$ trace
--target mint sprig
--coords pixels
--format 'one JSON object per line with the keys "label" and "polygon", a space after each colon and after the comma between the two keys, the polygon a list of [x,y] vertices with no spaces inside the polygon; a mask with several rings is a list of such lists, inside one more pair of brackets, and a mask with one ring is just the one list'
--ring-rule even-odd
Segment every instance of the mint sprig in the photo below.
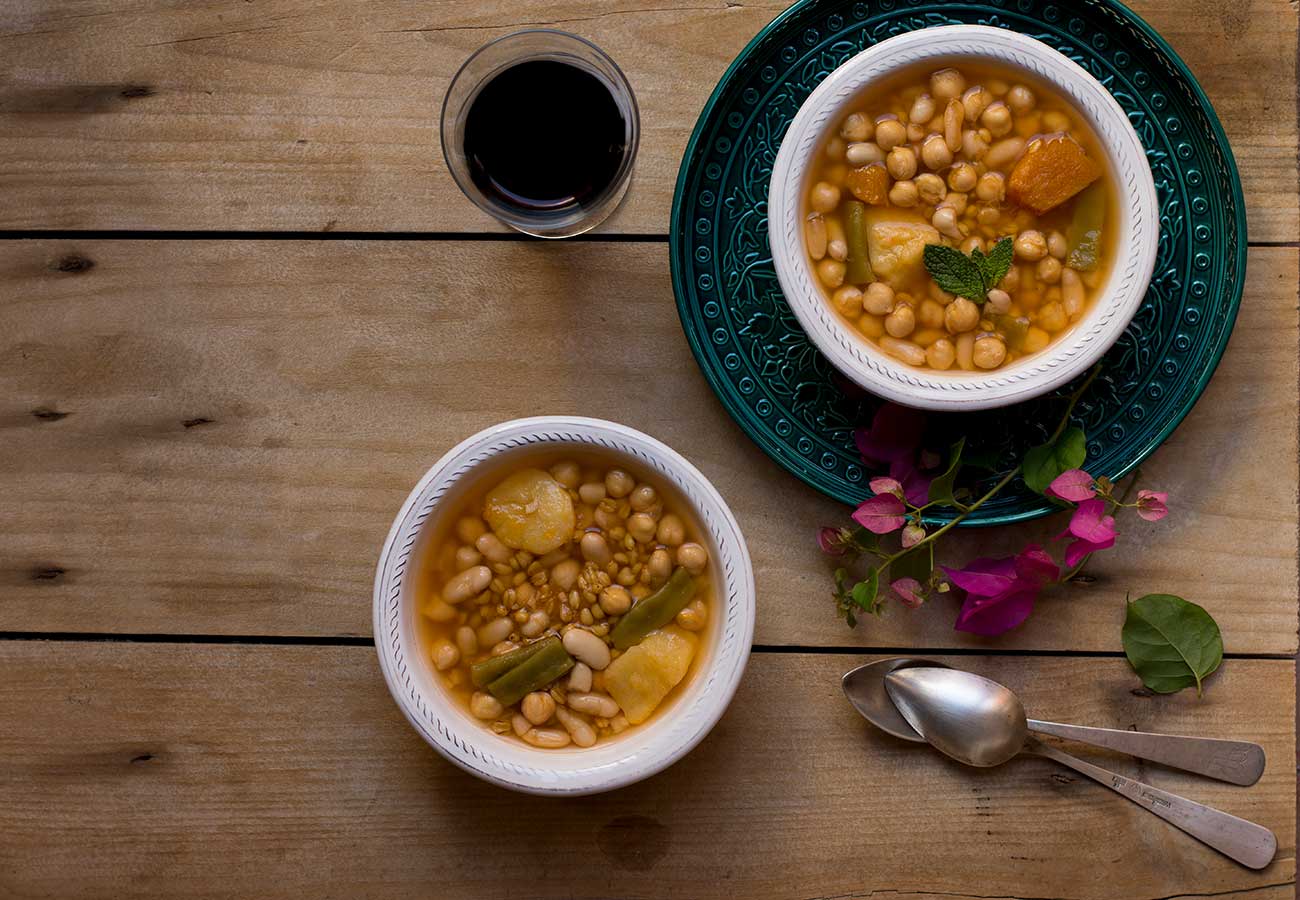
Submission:
{"label": "mint sprig", "polygon": [[968,299],[978,304],[985,302],[988,292],[996,287],[1009,270],[1013,259],[1013,244],[1010,236],[1000,240],[986,255],[978,248],[974,248],[969,256],[957,249],[943,244],[929,244],[924,247],[924,261],[926,268],[939,287],[945,291]]}

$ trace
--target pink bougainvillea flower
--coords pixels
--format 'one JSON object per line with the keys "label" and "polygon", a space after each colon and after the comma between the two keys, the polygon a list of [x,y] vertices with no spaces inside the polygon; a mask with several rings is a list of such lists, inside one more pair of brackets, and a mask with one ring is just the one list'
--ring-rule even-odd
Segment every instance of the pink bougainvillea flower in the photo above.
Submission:
{"label": "pink bougainvillea flower", "polygon": [[1073,567],[1077,565],[1092,553],[1111,548],[1115,543],[1115,537],[1099,542],[1093,542],[1081,539],[1074,540],[1067,547],[1065,553],[1065,563],[1067,567]]}
{"label": "pink bougainvillea flower", "polygon": [[928,500],[929,489],[933,479],[925,475],[915,466],[910,458],[902,458],[890,463],[890,474],[894,480],[901,484],[904,497],[914,506],[923,506]]}
{"label": "pink bougainvillea flower", "polygon": [[1068,528],[1069,533],[1079,539],[1093,543],[1103,543],[1109,540],[1113,543],[1116,533],[1114,517],[1106,514],[1106,503],[1100,499],[1094,498],[1080,502],[1070,520]]}
{"label": "pink bougainvillea flower", "polygon": [[902,500],[894,494],[881,494],[864,501],[854,512],[851,517],[863,527],[876,534],[886,534],[897,530],[905,524],[905,506]]}
{"label": "pink bougainvillea flower", "polygon": [[1029,615],[1041,588],[1059,577],[1059,568],[1049,554],[1036,545],[1030,545],[1014,558],[993,559],[985,558],[977,559],[959,571],[943,567],[953,584],[965,591],[967,596],[954,627],[959,630],[986,636],[998,635],[1021,624]]}
{"label": "pink bougainvillea flower", "polygon": [[903,530],[901,537],[901,544],[902,548],[907,549],[915,545],[925,538],[926,534],[925,529],[921,526],[913,523],[906,526]]}
{"label": "pink bougainvillea flower", "polygon": [[911,608],[916,608],[924,603],[924,593],[922,585],[914,578],[906,577],[892,581],[891,588],[895,595],[906,605]]}
{"label": "pink bougainvillea flower", "polygon": [[817,539],[821,551],[831,557],[840,557],[845,555],[851,547],[852,541],[852,534],[846,529],[827,526],[819,529]]}
{"label": "pink bougainvillea flower", "polygon": [[903,496],[903,487],[898,481],[893,478],[881,476],[870,479],[869,485],[870,489],[874,494],[893,494],[899,496]]}
{"label": "pink bougainvillea flower", "polygon": [[1167,504],[1168,494],[1164,492],[1160,492],[1145,490],[1139,490],[1137,500],[1137,514],[1144,519],[1150,521],[1158,521],[1166,516],[1169,512]]}
{"label": "pink bougainvillea flower", "polygon": [[872,466],[882,466],[893,462],[898,459],[912,457],[919,445],[925,422],[925,416],[917,410],[887,403],[877,409],[870,428],[854,431],[855,442],[864,460]]}
{"label": "pink bougainvillea flower", "polygon": [[1051,482],[1047,489],[1048,494],[1070,502],[1081,502],[1095,497],[1096,491],[1093,476],[1080,469],[1074,469],[1064,472]]}

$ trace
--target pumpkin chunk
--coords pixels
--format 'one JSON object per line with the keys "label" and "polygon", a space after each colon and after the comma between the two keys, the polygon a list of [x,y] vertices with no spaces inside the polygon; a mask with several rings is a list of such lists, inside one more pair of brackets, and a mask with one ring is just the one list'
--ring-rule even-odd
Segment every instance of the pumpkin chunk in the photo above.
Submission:
{"label": "pumpkin chunk", "polygon": [[1008,183],[1007,195],[1012,202],[1041,215],[1058,206],[1078,193],[1101,176],[1101,170],[1074,139],[1062,135],[1033,141],[1012,171]]}
{"label": "pumpkin chunk", "polygon": [[878,206],[888,203],[889,176],[885,166],[881,163],[873,163],[869,165],[854,169],[847,175],[847,182],[850,192],[858,199],[868,204]]}

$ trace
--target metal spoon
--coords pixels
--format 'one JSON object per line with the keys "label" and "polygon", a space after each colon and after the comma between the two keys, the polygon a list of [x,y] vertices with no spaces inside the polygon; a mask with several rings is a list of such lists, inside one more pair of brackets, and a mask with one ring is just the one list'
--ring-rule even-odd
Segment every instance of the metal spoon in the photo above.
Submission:
{"label": "metal spoon", "polygon": [[1030,737],[1024,707],[1014,693],[997,683],[973,674],[945,668],[914,667],[895,670],[884,677],[886,691],[904,718],[937,749],[960,762],[979,767],[997,766],[1022,753],[1051,759],[1114,790],[1201,841],[1249,868],[1262,869],[1272,861],[1278,844],[1273,833],[1262,826],[1128,778],[1083,761]]}
{"label": "metal spoon", "polygon": [[[1259,781],[1265,767],[1265,755],[1262,747],[1250,742],[1180,736],[1082,726],[1027,719],[1028,730],[1098,746],[1238,785],[1249,786]],[[884,677],[899,668],[926,667],[948,669],[943,663],[917,658],[899,657],[883,660],[854,669],[843,677],[843,687],[850,701],[864,717],[888,733],[906,740],[926,742],[898,712],[885,690]]]}

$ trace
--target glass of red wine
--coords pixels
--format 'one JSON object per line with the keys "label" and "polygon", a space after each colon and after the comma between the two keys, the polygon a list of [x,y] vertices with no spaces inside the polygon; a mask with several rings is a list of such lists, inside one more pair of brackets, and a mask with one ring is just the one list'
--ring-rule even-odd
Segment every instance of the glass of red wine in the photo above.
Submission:
{"label": "glass of red wine", "polygon": [[516,230],[539,237],[558,238],[580,234],[598,225],[617,207],[627,189],[639,139],[639,113],[633,92],[621,70],[603,51],[582,37],[555,30],[526,30],[500,37],[476,51],[456,73],[445,97],[441,117],[441,142],[447,165],[459,188],[481,209]]}

